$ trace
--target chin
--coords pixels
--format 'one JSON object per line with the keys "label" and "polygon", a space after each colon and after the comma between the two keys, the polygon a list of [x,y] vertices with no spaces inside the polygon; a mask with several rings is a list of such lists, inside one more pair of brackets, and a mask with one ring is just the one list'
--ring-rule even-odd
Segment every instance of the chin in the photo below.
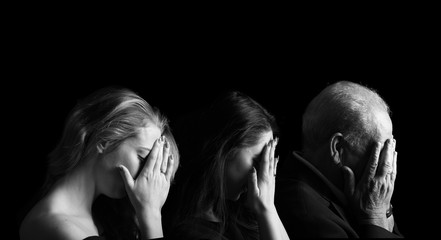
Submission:
{"label": "chin", "polygon": [[125,197],[127,195],[125,189],[123,188],[118,188],[120,189],[115,189],[113,192],[108,195],[107,196],[113,199],[121,199]]}
{"label": "chin", "polygon": [[121,194],[119,194],[113,198],[117,199],[121,199],[125,197],[126,197],[126,193],[125,192]]}
{"label": "chin", "polygon": [[238,201],[243,193],[246,193],[246,189],[242,189],[241,191],[235,194],[233,194],[229,195],[228,200],[237,201]]}
{"label": "chin", "polygon": [[234,201],[238,201],[241,195],[240,194],[236,196],[230,199],[230,200]]}

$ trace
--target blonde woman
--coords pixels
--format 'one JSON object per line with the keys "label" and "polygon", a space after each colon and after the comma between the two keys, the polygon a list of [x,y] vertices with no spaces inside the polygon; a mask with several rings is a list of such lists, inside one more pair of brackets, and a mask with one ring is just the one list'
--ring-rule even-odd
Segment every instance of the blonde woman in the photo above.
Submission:
{"label": "blonde woman", "polygon": [[171,181],[178,165],[179,155],[177,147],[166,118],[156,109],[151,106],[142,98],[131,90],[116,88],[104,88],[92,94],[78,103],[68,116],[61,140],[50,155],[46,180],[42,196],[24,218],[20,227],[20,236],[21,240],[56,239],[149,239],[162,237],[161,209],[167,197]]}

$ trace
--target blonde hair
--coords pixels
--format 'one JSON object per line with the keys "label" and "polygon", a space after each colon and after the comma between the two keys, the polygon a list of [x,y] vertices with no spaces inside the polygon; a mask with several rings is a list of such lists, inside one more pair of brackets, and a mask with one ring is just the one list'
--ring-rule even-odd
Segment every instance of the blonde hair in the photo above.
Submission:
{"label": "blonde hair", "polygon": [[96,153],[98,144],[106,143],[106,151],[111,151],[127,138],[135,136],[139,127],[145,127],[146,123],[153,124],[159,128],[162,134],[166,136],[171,145],[171,150],[176,162],[179,163],[179,153],[166,117],[160,113],[158,109],[154,108],[150,105],[142,98],[130,89],[110,87],[101,89],[93,93],[78,103],[69,114],[65,124],[62,137],[58,144],[49,156],[47,176],[45,185],[50,185],[65,175],[92,155]]}

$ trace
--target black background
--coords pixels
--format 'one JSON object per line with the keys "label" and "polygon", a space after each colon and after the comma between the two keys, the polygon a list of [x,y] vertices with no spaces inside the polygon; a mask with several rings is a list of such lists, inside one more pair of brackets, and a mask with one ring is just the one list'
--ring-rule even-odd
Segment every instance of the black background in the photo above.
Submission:
{"label": "black background", "polygon": [[[439,158],[433,144],[438,136],[436,122],[439,109],[435,82],[440,78],[432,73],[435,63],[432,58],[431,34],[422,29],[404,24],[390,30],[386,27],[376,30],[365,21],[358,30],[350,26],[333,25],[320,22],[311,27],[287,24],[282,27],[276,24],[249,27],[246,23],[231,29],[220,24],[197,27],[177,23],[151,34],[148,27],[141,32],[127,26],[91,24],[77,24],[73,21],[60,23],[50,20],[28,21],[13,29],[8,47],[9,52],[4,67],[7,72],[2,88],[5,106],[3,115],[6,131],[10,134],[4,149],[6,165],[5,198],[12,201],[16,214],[43,182],[46,157],[60,138],[65,117],[78,100],[101,87],[116,85],[133,89],[168,116],[172,125],[182,117],[206,104],[220,91],[232,88],[247,93],[276,115],[283,132],[282,146],[300,149],[301,115],[308,102],[328,84],[338,80],[349,80],[364,84],[377,90],[390,106],[398,153],[398,174],[393,198],[394,214],[401,232],[407,237],[431,236],[435,232],[434,221],[429,220],[439,208],[434,199],[437,194],[436,165]],[[17,222],[15,226],[15,236],[18,231]]]}

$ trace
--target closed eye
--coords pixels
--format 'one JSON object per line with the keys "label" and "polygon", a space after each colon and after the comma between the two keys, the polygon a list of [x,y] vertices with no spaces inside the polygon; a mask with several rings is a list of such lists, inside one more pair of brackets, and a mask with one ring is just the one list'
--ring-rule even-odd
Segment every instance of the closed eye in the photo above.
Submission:
{"label": "closed eye", "polygon": [[252,160],[253,160],[253,165],[255,165],[255,166],[259,164],[261,159],[260,160],[260,155],[257,155],[259,156],[255,156]]}
{"label": "closed eye", "polygon": [[[138,155],[138,159],[142,162],[143,162],[147,159],[143,157],[139,155]],[[148,156],[147,154],[146,158]]]}
{"label": "closed eye", "polygon": [[145,162],[150,153],[150,150],[145,148],[145,150],[139,151],[138,152],[138,158],[141,162]]}

